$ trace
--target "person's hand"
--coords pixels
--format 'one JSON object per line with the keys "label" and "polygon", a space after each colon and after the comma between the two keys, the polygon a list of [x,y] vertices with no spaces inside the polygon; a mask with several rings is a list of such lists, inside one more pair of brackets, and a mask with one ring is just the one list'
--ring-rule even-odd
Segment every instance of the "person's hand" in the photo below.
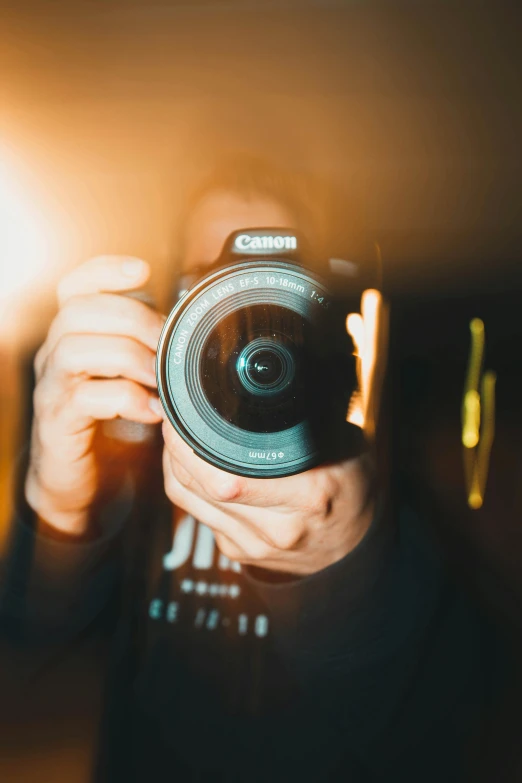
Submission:
{"label": "person's hand", "polygon": [[[163,425],[165,445],[163,462],[166,492],[171,501],[211,528],[221,551],[232,560],[269,569],[299,574],[308,574],[322,569],[342,558],[356,546],[366,533],[374,513],[374,487],[371,464],[367,454],[335,464],[324,465],[294,476],[275,479],[254,479],[238,477],[220,470],[201,460],[177,434],[166,418]],[[386,320],[381,294],[372,290],[363,293],[360,314],[350,314],[347,319],[347,328],[353,339],[358,360],[359,389],[347,415],[348,420],[373,434],[379,391],[376,387],[382,380],[383,359],[379,355],[380,336]]]}
{"label": "person's hand", "polygon": [[369,527],[373,514],[370,468],[363,457],[313,469],[303,473],[283,478],[259,479],[239,477],[221,470],[200,459],[175,431],[166,418],[162,426],[165,443],[163,459],[165,490],[170,500],[213,530],[219,550],[232,560],[268,569],[304,575],[317,571],[340,559],[357,545]]}
{"label": "person's hand", "polygon": [[157,404],[155,368],[155,353],[164,318],[140,301],[114,294],[142,287],[151,272],[145,262],[135,258],[112,256],[96,257],[76,268],[61,281],[58,288],[59,311],[35,360],[36,384],[34,396],[34,414],[29,467],[25,487],[26,498],[29,504],[46,523],[65,533],[80,535],[86,528],[90,506],[96,494],[98,483],[92,446],[96,421],[120,417],[143,423],[158,423],[161,419]]}

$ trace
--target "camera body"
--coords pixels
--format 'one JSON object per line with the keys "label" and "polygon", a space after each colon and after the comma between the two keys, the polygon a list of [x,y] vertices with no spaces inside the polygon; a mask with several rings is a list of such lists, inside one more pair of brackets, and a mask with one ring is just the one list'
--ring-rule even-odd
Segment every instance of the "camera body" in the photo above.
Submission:
{"label": "camera body", "polygon": [[360,439],[360,431],[345,421],[349,400],[357,384],[352,342],[345,329],[346,314],[354,307],[358,309],[360,294],[342,275],[331,275],[329,280],[312,268],[302,241],[293,230],[269,229],[235,231],[229,238],[217,263],[181,297],[167,318],[158,346],[156,369],[160,398],[171,424],[199,456],[215,466],[236,474],[260,478],[284,476],[304,471],[321,462],[353,451]]}

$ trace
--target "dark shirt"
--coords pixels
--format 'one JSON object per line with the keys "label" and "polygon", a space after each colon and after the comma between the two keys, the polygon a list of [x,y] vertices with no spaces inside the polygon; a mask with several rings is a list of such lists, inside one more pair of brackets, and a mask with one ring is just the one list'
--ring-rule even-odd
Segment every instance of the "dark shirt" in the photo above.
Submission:
{"label": "dark shirt", "polygon": [[112,653],[96,778],[100,781],[318,781],[462,781],[470,778],[480,739],[504,690],[506,660],[498,634],[451,578],[423,520],[403,503],[395,516],[381,506],[364,540],[342,560],[311,576],[294,578],[239,566],[218,553],[210,529],[181,514],[174,529],[172,508],[163,496],[157,503],[128,499],[107,504],[92,540],[72,541],[35,531],[27,508],[16,519],[10,557],[4,567],[2,618],[4,632],[18,649],[37,649],[42,656],[95,625],[111,596],[116,596]]}

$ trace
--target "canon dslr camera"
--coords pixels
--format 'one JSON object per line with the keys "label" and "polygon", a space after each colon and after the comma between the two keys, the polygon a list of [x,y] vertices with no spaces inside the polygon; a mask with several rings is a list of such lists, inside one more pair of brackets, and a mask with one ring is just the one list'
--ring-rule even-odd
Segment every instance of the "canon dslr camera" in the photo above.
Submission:
{"label": "canon dslr camera", "polygon": [[356,386],[354,347],[345,327],[346,313],[359,309],[361,287],[344,274],[335,274],[325,266],[320,272],[307,258],[301,240],[294,231],[277,229],[245,230],[230,235],[218,263],[180,298],[167,319],[159,342],[156,367],[160,399],[173,427],[202,459],[234,474],[253,477],[279,477],[301,472],[323,461],[351,455],[361,447],[361,430],[346,423],[348,404]]}

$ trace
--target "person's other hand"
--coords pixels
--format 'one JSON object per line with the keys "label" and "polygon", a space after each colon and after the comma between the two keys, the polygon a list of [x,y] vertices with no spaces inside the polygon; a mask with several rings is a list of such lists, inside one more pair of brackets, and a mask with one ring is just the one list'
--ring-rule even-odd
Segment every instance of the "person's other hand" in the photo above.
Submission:
{"label": "person's other hand", "polygon": [[115,294],[142,287],[151,273],[146,262],[132,257],[105,256],[92,259],[76,268],[61,281],[58,288],[59,311],[35,360],[36,384],[34,395],[34,414],[29,467],[25,487],[27,502],[46,522],[60,531],[75,535],[83,533],[87,525],[89,509],[97,490],[96,466],[92,446],[96,421],[121,417],[143,423],[156,423],[162,419],[157,410],[151,409],[151,401],[156,400],[155,353],[164,318],[141,302]]}
{"label": "person's other hand", "polygon": [[339,560],[359,543],[370,525],[374,509],[369,465],[363,457],[311,469],[303,473],[283,478],[259,479],[239,477],[216,468],[199,458],[175,431],[166,418],[162,426],[165,443],[163,461],[166,493],[174,505],[180,507],[212,529],[220,551],[232,560],[268,569],[304,575],[320,570]]}

